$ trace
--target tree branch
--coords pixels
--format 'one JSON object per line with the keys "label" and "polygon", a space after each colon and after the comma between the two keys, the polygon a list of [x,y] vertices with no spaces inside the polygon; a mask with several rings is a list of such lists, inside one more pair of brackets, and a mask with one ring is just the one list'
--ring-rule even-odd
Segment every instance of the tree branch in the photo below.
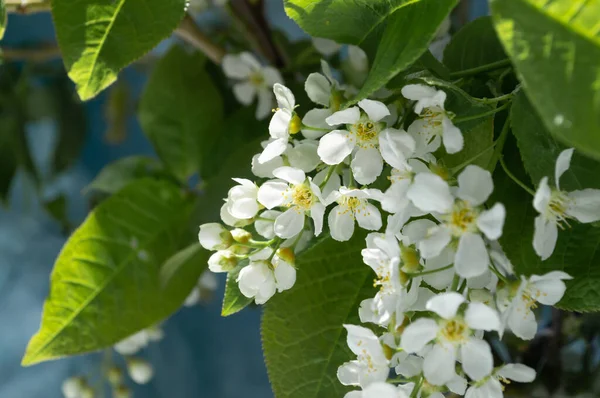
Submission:
{"label": "tree branch", "polygon": [[0,58],[7,61],[19,61],[42,62],[50,61],[61,56],[61,53],[58,47],[58,46],[52,45],[36,48],[6,48],[4,47],[0,48]]}
{"label": "tree branch", "polygon": [[5,5],[7,12],[11,13],[22,14],[31,14],[41,12],[50,11],[50,0],[5,0]]}
{"label": "tree branch", "polygon": [[201,51],[212,61],[216,64],[220,64],[226,52],[224,49],[215,44],[204,34],[191,16],[188,13],[184,18],[175,32],[179,37]]}

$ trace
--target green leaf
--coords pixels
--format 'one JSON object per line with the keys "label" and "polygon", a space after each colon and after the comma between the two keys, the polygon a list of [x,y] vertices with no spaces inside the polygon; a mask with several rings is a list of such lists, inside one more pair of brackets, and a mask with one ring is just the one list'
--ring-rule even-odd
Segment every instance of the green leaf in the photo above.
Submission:
{"label": "green leaf", "polygon": [[[546,175],[554,184],[554,173],[556,160],[560,153],[567,147],[552,136],[545,127],[542,121],[523,92],[519,92],[514,99],[511,111],[511,119],[513,132],[517,140],[524,166],[532,181],[536,184]],[[563,175],[560,182],[561,188],[568,191],[572,190],[590,188],[600,188],[600,162],[595,161],[580,154],[576,151],[572,158],[571,167]]]}
{"label": "green leaf", "polygon": [[198,53],[190,54],[178,46],[174,46],[159,62],[151,76],[140,103],[139,119],[144,131],[154,146],[156,151],[167,167],[176,177],[183,181],[200,170],[203,155],[210,152],[221,131],[223,115],[223,106],[220,94],[204,69],[205,57]]}
{"label": "green leaf", "polygon": [[71,228],[71,224],[68,217],[67,210],[67,200],[64,194],[60,194],[53,198],[44,202],[43,205],[48,214],[55,220],[60,223],[63,230],[66,234]]}
{"label": "green leaf", "polygon": [[92,182],[84,188],[84,193],[88,193],[92,191],[97,191],[110,194],[117,192],[136,179],[153,176],[158,176],[162,174],[163,170],[162,166],[158,160],[144,156],[131,156],[113,162],[104,167]]}
{"label": "green leaf", "polygon": [[169,296],[176,297],[179,302],[183,302],[189,293],[196,284],[199,277],[208,267],[208,261],[209,253],[198,243],[193,243],[170,257],[161,267],[159,276],[161,288],[165,290]]}
{"label": "green leaf", "polygon": [[12,118],[0,114],[0,201],[6,201],[10,193],[10,188],[14,177],[17,171],[19,163],[19,160],[15,152],[15,139],[13,131],[14,125]]}
{"label": "green leaf", "polygon": [[110,346],[137,331],[155,324],[177,310],[195,283],[197,278],[184,278],[180,285],[172,288],[163,288],[159,276],[162,264],[180,247],[182,228],[189,212],[188,202],[178,187],[164,181],[140,180],[131,184],[96,207],[81,226],[71,236],[59,255],[51,275],[50,293],[45,303],[40,329],[29,343],[22,364],[29,365],[51,359],[93,351]]}
{"label": "green leaf", "polygon": [[8,15],[6,9],[5,0],[0,0],[0,40],[3,38],[6,30],[7,24]]}
{"label": "green leaf", "polygon": [[353,103],[365,98],[383,86],[397,74],[410,66],[421,57],[434,37],[440,25],[457,3],[457,0],[422,0],[407,3],[402,7],[398,8],[388,19],[382,38],[379,42],[375,59],[366,81],[355,99],[353,99]]}
{"label": "green leaf", "polygon": [[365,244],[365,234],[356,233],[349,242],[342,243],[326,238],[297,257],[297,281],[292,289],[275,296],[266,305],[262,325],[262,337],[265,360],[275,397],[291,398],[342,397],[349,389],[341,384],[336,377],[337,368],[343,363],[353,358],[346,344],[346,333],[342,324],[359,324],[358,307],[361,301],[374,295],[373,280],[374,274],[362,261],[360,252]]}
{"label": "green leaf", "polygon": [[449,70],[455,72],[475,68],[508,58],[498,38],[490,16],[485,16],[474,20],[463,27],[454,35],[444,52],[444,63]]}
{"label": "green leaf", "polygon": [[120,70],[145,54],[171,34],[184,16],[187,5],[187,0],[101,0],[54,0],[50,3],[58,41],[69,77],[76,83],[78,93],[82,100],[89,100],[115,81]]}
{"label": "green leaf", "polygon": [[235,269],[228,273],[226,283],[222,307],[221,315],[225,317],[232,315],[240,311],[252,303],[253,299],[243,295],[240,290],[236,280],[242,268],[248,265],[248,261],[242,261]]}
{"label": "green leaf", "polygon": [[555,0],[550,2],[538,0],[493,0],[491,4],[496,29],[515,66],[529,98],[541,117],[546,128],[567,145],[572,146],[593,157],[600,159],[600,75],[600,68],[597,63],[600,58],[600,30],[598,26],[600,11],[600,0]]}

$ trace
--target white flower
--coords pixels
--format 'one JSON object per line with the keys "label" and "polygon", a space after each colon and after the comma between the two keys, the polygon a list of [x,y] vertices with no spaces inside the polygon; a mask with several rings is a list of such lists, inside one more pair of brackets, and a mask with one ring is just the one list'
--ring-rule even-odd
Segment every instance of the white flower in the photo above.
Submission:
{"label": "white flower", "polygon": [[498,203],[488,210],[484,210],[480,207],[488,198],[493,190],[493,182],[491,174],[487,171],[475,165],[468,165],[458,177],[458,188],[453,195],[447,182],[437,175],[428,173],[421,173],[416,176],[412,185],[408,191],[407,196],[415,206],[426,212],[431,212],[441,220],[440,224],[428,231],[428,236],[417,244],[423,258],[427,259],[438,256],[442,251],[453,239],[459,241],[454,262],[457,274],[465,278],[471,278],[481,275],[486,272],[490,263],[489,255],[482,234],[491,240],[496,240],[501,236],[505,218],[505,209],[503,205]]}
{"label": "white flower", "polygon": [[510,381],[515,381],[521,383],[530,383],[535,379],[536,371],[527,366],[519,364],[507,364],[494,371],[493,374],[483,379],[478,381],[467,390],[465,398],[503,398],[504,387],[502,386],[501,382],[510,383]]}
{"label": "white flower", "polygon": [[570,148],[561,152],[556,161],[555,174],[556,189],[550,188],[548,184],[548,178],[544,177],[540,182],[534,198],[534,207],[540,214],[536,217],[534,227],[535,227],[533,245],[537,254],[544,260],[551,256],[555,247],[558,235],[558,228],[568,224],[567,220],[572,217],[582,223],[590,223],[600,220],[600,189],[586,189],[567,192],[560,189],[559,179],[569,168],[574,149]]}
{"label": "white flower", "polygon": [[[252,159],[252,173],[258,177],[265,178],[274,178],[273,171],[278,168],[286,165],[300,169],[307,173],[316,169],[321,162],[320,158],[317,153],[318,142],[311,139],[295,140],[292,143],[288,143],[287,147],[281,155],[275,157],[264,163],[259,163],[259,158],[261,154],[254,155]],[[271,140],[261,142],[263,148],[274,141]]]}
{"label": "white flower", "polygon": [[328,56],[332,55],[337,52],[341,49],[341,45],[332,40],[329,39],[313,37],[312,41],[315,48],[319,53],[323,55]]}
{"label": "white flower", "polygon": [[[247,179],[237,178],[232,179],[239,184],[231,188],[228,193],[228,197],[226,203],[226,209],[228,214],[236,219],[245,220],[254,218],[259,210],[260,206],[257,200],[258,188],[255,183]],[[227,221],[223,216],[223,211],[221,215],[224,222],[229,225]]]}
{"label": "white flower", "polygon": [[367,55],[360,47],[352,45],[348,45],[348,59],[349,63],[354,70],[361,73],[364,73],[368,72],[369,64]]}
{"label": "white flower", "polygon": [[399,168],[406,164],[407,157],[411,155],[415,147],[414,139],[404,131],[391,128],[385,128],[385,123],[380,121],[391,113],[381,101],[363,100],[358,103],[358,107],[352,107],[335,113],[326,119],[327,123],[332,126],[346,124],[346,130],[333,130],[321,138],[318,149],[318,153],[323,162],[330,165],[335,165],[343,162],[346,157],[353,153],[351,167],[355,180],[362,184],[371,184],[381,174],[383,167],[383,160],[394,167]]}
{"label": "white flower", "polygon": [[352,391],[346,394],[343,398],[409,398],[409,395],[398,386],[398,387],[392,385],[384,382],[379,382],[371,384],[361,391]]}
{"label": "white flower", "polygon": [[337,375],[341,383],[345,385],[357,385],[364,388],[373,383],[386,381],[389,371],[389,362],[385,355],[382,345],[376,335],[369,329],[363,327],[352,325],[344,325],[348,333],[347,342],[350,349],[358,358],[342,365],[338,368]]}
{"label": "white flower", "polygon": [[131,355],[136,353],[147,346],[151,342],[160,341],[164,335],[161,329],[157,327],[153,327],[144,329],[122,340],[114,345],[115,351],[122,355]]}
{"label": "white flower", "polygon": [[277,83],[273,87],[273,91],[277,100],[278,106],[269,124],[269,133],[271,137],[270,141],[266,146],[258,158],[258,163],[265,163],[284,153],[288,146],[290,136],[299,132],[301,128],[301,121],[295,111],[296,104],[294,95],[289,89],[281,84]]}
{"label": "white flower", "polygon": [[266,248],[251,256],[250,257],[250,264],[242,269],[239,274],[237,280],[241,293],[248,298],[254,298],[256,304],[263,304],[269,300],[277,291],[281,292],[289,289],[294,285],[296,278],[296,271],[293,265],[289,263],[277,254],[275,254],[270,263],[268,260],[272,253],[272,249]]}
{"label": "white flower", "polygon": [[339,204],[331,210],[328,217],[328,222],[332,238],[339,241],[346,241],[350,239],[354,232],[355,220],[361,228],[372,231],[376,231],[380,229],[382,225],[382,221],[380,212],[373,204],[369,203],[369,199],[379,199],[381,195],[380,191],[373,189],[350,189],[346,187],[342,187],[337,191],[333,192],[327,200],[328,204],[335,201]]}
{"label": "white flower", "polygon": [[511,329],[515,335],[524,340],[530,340],[534,338],[537,331],[537,323],[532,309],[537,307],[538,302],[544,305],[554,305],[562,298],[567,287],[563,281],[572,279],[571,276],[561,271],[553,271],[541,276],[537,275],[533,275],[528,278],[522,276],[521,282],[506,286],[498,291],[497,300],[497,305],[503,312],[502,316],[503,324]]}
{"label": "white flower", "polygon": [[458,128],[453,124],[445,110],[444,105],[446,98],[446,93],[428,86],[419,84],[413,84],[402,87],[402,94],[405,98],[416,101],[414,112],[422,116],[413,122],[408,131],[416,139],[418,156],[428,153],[433,152],[438,149],[442,141],[447,152],[451,154],[459,152],[463,148],[464,142],[462,134]]}
{"label": "white flower", "polygon": [[408,353],[416,353],[422,350],[429,342],[434,341],[432,349],[425,354],[423,366],[424,375],[430,384],[437,385],[443,385],[455,378],[455,363],[459,353],[463,370],[471,379],[478,380],[491,373],[493,366],[493,359],[490,347],[485,341],[475,336],[475,331],[499,331],[501,327],[500,319],[496,311],[481,303],[469,303],[462,315],[458,310],[465,300],[463,296],[454,292],[440,294],[427,302],[427,309],[439,315],[442,319],[436,320],[425,318],[420,318],[410,324],[405,330],[402,336],[401,347]]}
{"label": "white flower", "polygon": [[198,237],[200,243],[206,250],[223,250],[228,248],[234,242],[230,231],[218,223],[208,223],[200,226]]}
{"label": "white flower", "polygon": [[260,214],[256,221],[255,220],[254,226],[258,234],[267,239],[272,239],[276,236],[274,229],[274,223],[278,216],[282,214],[282,212],[275,210],[266,210]]}
{"label": "white flower", "polygon": [[151,364],[146,361],[136,358],[128,358],[126,362],[128,372],[132,380],[138,384],[145,384],[149,382],[152,378],[154,374]]}
{"label": "white flower", "polygon": [[216,273],[226,272],[230,271],[238,265],[238,259],[236,254],[229,250],[220,250],[210,255],[208,262],[209,270]]}
{"label": "white flower", "polygon": [[222,63],[223,70],[226,76],[240,81],[233,86],[233,91],[236,98],[244,105],[250,105],[253,101],[255,97],[258,97],[258,105],[256,111],[256,118],[263,119],[269,114],[272,107],[272,100],[271,87],[276,83],[282,83],[283,80],[278,70],[270,66],[263,67],[255,57],[251,53],[245,52],[238,54],[228,54],[223,58]]}
{"label": "white flower", "polygon": [[310,215],[314,222],[317,237],[322,231],[323,221],[325,209],[319,188],[309,179],[307,179],[305,173],[301,170],[289,167],[280,167],[273,172],[275,176],[285,181],[269,181],[261,186],[258,193],[259,202],[269,209],[281,206],[289,208],[277,217],[274,223],[274,230],[276,235],[283,238],[290,238],[297,235],[304,228],[306,215]]}
{"label": "white flower", "polygon": [[63,381],[61,388],[64,398],[80,398],[82,390],[87,384],[85,380],[81,377],[72,377]]}

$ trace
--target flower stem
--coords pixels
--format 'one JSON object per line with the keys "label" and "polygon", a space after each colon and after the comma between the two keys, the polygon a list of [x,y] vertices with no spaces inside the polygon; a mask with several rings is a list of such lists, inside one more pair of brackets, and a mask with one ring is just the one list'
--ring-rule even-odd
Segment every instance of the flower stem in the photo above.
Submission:
{"label": "flower stem", "polygon": [[412,392],[410,396],[410,398],[417,398],[418,396],[424,380],[422,376],[415,385]]}
{"label": "flower stem", "polygon": [[332,165],[334,166],[329,166],[329,168],[326,175],[324,179],[319,186],[320,189],[324,188],[324,187],[330,179],[334,172],[337,167],[337,165]]}
{"label": "flower stem", "polygon": [[491,104],[507,100],[510,100],[514,95],[516,90],[512,92],[504,95],[493,98],[473,98],[478,102],[480,102],[486,104]]}
{"label": "flower stem", "polygon": [[502,153],[510,127],[510,118],[507,118],[504,125],[502,130],[496,142],[496,147],[489,164],[487,169],[492,173],[495,169],[498,161],[502,155]]}
{"label": "flower stem", "polygon": [[453,121],[454,124],[459,123],[467,121],[474,120],[488,116],[493,115],[506,109],[511,106],[511,102],[507,102],[501,106],[486,112],[479,114],[475,115],[456,118]]}
{"label": "flower stem", "polygon": [[452,268],[454,264],[450,264],[450,265],[442,267],[437,269],[419,272],[417,273],[406,273],[406,275],[412,278],[436,273],[444,271]]}
{"label": "flower stem", "polygon": [[527,186],[515,176],[510,171],[507,166],[502,156],[499,159],[500,162],[502,167],[507,175],[516,183],[520,186],[526,191],[533,196],[535,196],[535,192],[530,188]]}
{"label": "flower stem", "polygon": [[453,280],[452,285],[450,290],[453,291],[457,291],[459,286],[460,280],[460,278],[458,274],[455,274]]}
{"label": "flower stem", "polygon": [[489,267],[492,272],[501,280],[506,283],[508,283],[509,282],[507,278],[499,272],[493,263],[491,263],[493,264]]}
{"label": "flower stem", "polygon": [[488,72],[505,67],[511,65],[511,60],[507,58],[502,60],[480,66],[475,68],[467,69],[449,74],[451,78],[456,78],[475,75],[481,73]]}

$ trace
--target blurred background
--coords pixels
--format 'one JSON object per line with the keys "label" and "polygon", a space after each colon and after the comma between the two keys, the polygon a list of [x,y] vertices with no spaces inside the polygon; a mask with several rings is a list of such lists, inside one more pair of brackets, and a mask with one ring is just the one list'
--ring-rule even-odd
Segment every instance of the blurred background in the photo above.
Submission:
{"label": "blurred background", "polygon": [[[0,141],[0,178],[10,172],[2,161],[10,156],[17,156],[20,164],[10,185],[0,184],[0,198],[4,205],[0,209],[0,398],[60,398],[62,381],[74,374],[100,369],[100,354],[49,362],[23,369],[19,364],[29,338],[37,331],[53,263],[70,231],[82,221],[93,204],[81,190],[110,162],[131,155],[153,155],[152,147],[143,134],[135,117],[136,105],[154,59],[166,51],[177,39],[168,39],[146,57],[123,71],[118,83],[89,102],[78,102],[56,51],[51,17],[47,12],[29,15],[9,15],[7,34],[2,42],[4,63],[0,68],[0,130],[22,129],[26,138],[16,152]],[[153,398],[234,398],[272,398],[260,345],[260,310],[253,307],[226,319],[220,316],[223,281],[221,281],[210,302],[181,310],[163,325],[166,338],[144,350],[143,355],[154,365],[156,376],[148,385],[134,387],[136,397]],[[566,342],[555,342],[552,328],[561,327],[581,331],[582,318],[545,311],[546,327],[529,347],[516,347],[525,361],[530,356],[539,369],[539,361],[545,361],[546,382],[538,389],[537,396],[550,396],[546,391],[556,389],[563,373],[578,374],[597,365],[598,359],[592,354],[598,345],[594,334]],[[266,0],[268,20],[274,28],[284,32],[291,41],[305,38],[302,32],[284,13],[281,0]],[[487,14],[487,0],[470,0],[459,7],[453,17],[453,31],[475,17]],[[221,9],[210,8],[197,14],[200,26],[217,26],[224,17]],[[593,383],[597,377],[582,381],[573,375],[572,384]],[[33,57],[26,49],[46,48]],[[498,356],[507,349],[503,345],[497,345]],[[596,325],[596,318],[586,319],[587,325]],[[555,396],[577,396],[560,391]],[[21,62],[24,57],[34,62]],[[590,393],[579,397],[598,396]]]}

